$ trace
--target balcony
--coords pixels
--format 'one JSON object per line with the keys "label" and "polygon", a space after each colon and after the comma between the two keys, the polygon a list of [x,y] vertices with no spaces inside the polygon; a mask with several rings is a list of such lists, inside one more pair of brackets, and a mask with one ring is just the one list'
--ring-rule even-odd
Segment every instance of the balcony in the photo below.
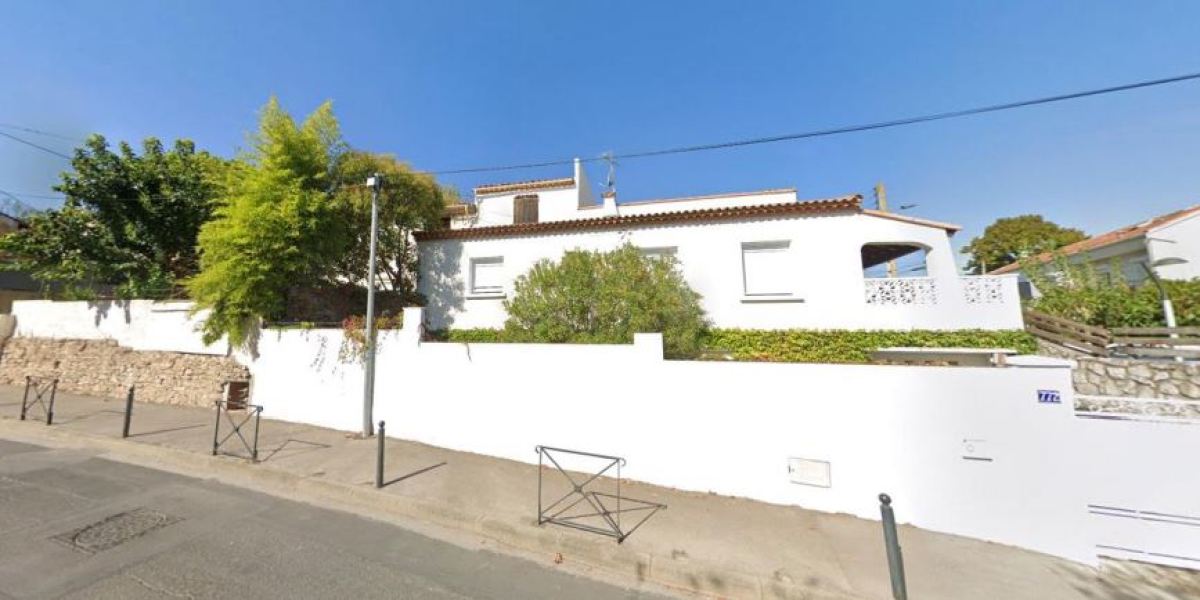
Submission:
{"label": "balcony", "polygon": [[1012,276],[966,276],[962,277],[916,277],[864,278],[864,300],[867,311],[888,319],[879,323],[904,323],[913,328],[948,329],[981,328],[1022,328],[1016,278]]}

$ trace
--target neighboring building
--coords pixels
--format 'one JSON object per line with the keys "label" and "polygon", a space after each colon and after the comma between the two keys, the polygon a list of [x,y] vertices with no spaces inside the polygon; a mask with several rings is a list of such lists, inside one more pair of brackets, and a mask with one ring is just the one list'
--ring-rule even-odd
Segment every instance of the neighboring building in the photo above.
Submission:
{"label": "neighboring building", "polygon": [[[19,271],[0,271],[0,313],[6,314],[11,312],[13,300],[35,299],[43,297],[42,288],[28,273]],[[25,223],[20,219],[0,212],[0,236],[8,235],[26,227]]]}
{"label": "neighboring building", "polygon": [[[687,282],[702,296],[704,309],[715,326],[732,328],[889,329],[1016,329],[1022,326],[1015,276],[960,277],[950,239],[959,226],[864,209],[858,195],[800,202],[794,188],[620,203],[609,193],[597,201],[578,162],[573,177],[475,187],[475,208],[456,208],[445,229],[418,233],[421,291],[426,297],[429,328],[502,328],[506,317],[502,301],[511,294],[513,281],[541,258],[557,259],[569,249],[608,250],[628,241],[648,254],[672,254],[678,259]],[[873,278],[866,275],[871,267],[908,255],[923,262],[924,277]]]}
{"label": "neighboring building", "polygon": [[[1098,273],[1109,274],[1115,262],[1129,283],[1138,284],[1147,279],[1146,266],[1162,279],[1189,279],[1200,277],[1200,204],[1099,235],[1071,244],[1051,253],[1044,253],[1032,259],[1038,264],[1052,263],[1056,256],[1064,256],[1073,264],[1090,263]],[[1011,264],[989,272],[993,275],[1016,273],[1020,270],[1020,264]]]}

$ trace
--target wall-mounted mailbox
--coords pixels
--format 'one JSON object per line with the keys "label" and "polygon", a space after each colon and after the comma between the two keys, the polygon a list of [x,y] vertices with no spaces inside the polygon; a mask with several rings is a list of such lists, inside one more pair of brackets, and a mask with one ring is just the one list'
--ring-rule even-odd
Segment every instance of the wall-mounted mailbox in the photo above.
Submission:
{"label": "wall-mounted mailbox", "polygon": [[821,460],[809,459],[792,457],[788,459],[788,468],[789,478],[792,483],[827,488],[831,487],[831,479],[830,462]]}

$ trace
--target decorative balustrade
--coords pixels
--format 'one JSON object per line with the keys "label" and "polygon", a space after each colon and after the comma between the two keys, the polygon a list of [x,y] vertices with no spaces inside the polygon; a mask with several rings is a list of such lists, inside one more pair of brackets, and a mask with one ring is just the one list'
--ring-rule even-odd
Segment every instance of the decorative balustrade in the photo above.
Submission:
{"label": "decorative balustrade", "polygon": [[904,278],[871,278],[865,280],[866,301],[867,305],[897,305],[901,306],[916,305],[930,305],[937,304],[938,298],[937,279],[928,277],[906,277]]}
{"label": "decorative balustrade", "polygon": [[962,284],[964,299],[968,304],[999,304],[1005,301],[1003,290],[1004,278],[991,276],[969,276],[960,278]]}
{"label": "decorative balustrade", "polygon": [[[930,277],[902,277],[898,278],[873,278],[865,279],[865,300],[867,305],[886,306],[901,306],[934,305],[941,303],[939,296],[939,279]],[[959,277],[957,281],[942,281],[941,285],[961,286],[962,301],[969,305],[992,304],[1002,304],[1006,302],[1004,290],[1006,278],[986,276]]]}

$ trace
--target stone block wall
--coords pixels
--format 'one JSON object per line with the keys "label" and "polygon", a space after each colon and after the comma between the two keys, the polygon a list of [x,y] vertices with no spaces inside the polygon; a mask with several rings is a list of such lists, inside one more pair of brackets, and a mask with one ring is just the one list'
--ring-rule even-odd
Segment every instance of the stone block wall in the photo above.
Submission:
{"label": "stone block wall", "polygon": [[228,357],[158,351],[138,351],[123,347],[111,340],[71,340],[15,337],[6,341],[0,354],[0,384],[24,385],[26,375],[58,377],[61,391],[105,397],[124,398],[129,384],[135,384],[137,401],[190,406],[210,406],[222,396],[222,384],[228,380],[248,380],[250,375],[247,368]]}
{"label": "stone block wall", "polygon": [[1175,362],[1170,360],[1147,360],[1095,357],[1058,345],[1039,340],[1039,354],[1074,360],[1076,365],[1072,372],[1077,411],[1131,414],[1143,416],[1200,419],[1200,364]]}
{"label": "stone block wall", "polygon": [[1131,359],[1086,357],[1075,359],[1079,365],[1073,371],[1074,388],[1080,394],[1145,398],[1200,400],[1200,364],[1181,363],[1168,360],[1151,361]]}

